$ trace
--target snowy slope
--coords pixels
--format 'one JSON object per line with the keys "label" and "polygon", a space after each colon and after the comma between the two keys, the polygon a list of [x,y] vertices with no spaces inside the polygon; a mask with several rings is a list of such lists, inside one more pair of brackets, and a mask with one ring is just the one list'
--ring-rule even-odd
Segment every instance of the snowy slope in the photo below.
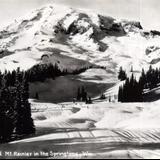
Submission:
{"label": "snowy slope", "polygon": [[159,129],[160,116],[160,111],[159,107],[160,101],[156,101],[151,103],[109,103],[105,101],[103,102],[96,102],[96,101],[92,104],[88,105],[83,103],[68,103],[56,104],[35,102],[31,101],[32,107],[32,115],[35,121],[36,127],[51,128],[49,127],[56,128],[72,128],[87,129],[85,128],[107,129],[140,130]]}
{"label": "snowy slope", "polygon": [[[93,158],[99,157],[104,158],[120,158],[124,157],[128,159],[133,158],[160,158],[159,142],[160,144],[159,128],[160,116],[159,101],[152,103],[128,103],[124,104],[118,103],[108,103],[104,102],[100,103],[95,103],[90,105],[86,105],[82,103],[77,104],[69,103],[57,104],[43,103],[31,101],[33,113],[34,118],[36,123],[37,131],[41,130],[41,132],[46,133],[42,135],[38,133],[33,137],[25,139],[12,142],[8,144],[1,145],[0,148],[3,152],[6,148],[11,151],[17,150],[17,145],[19,146],[18,149],[19,152],[23,152],[27,150],[29,152],[37,151],[41,150],[45,150],[45,152],[51,151],[58,152],[68,152],[79,153],[84,152],[84,148],[88,153],[84,158],[92,157]],[[43,112],[43,115],[46,116],[46,119],[38,119],[35,115],[39,113],[39,111]],[[53,156],[49,155],[44,158],[50,158]],[[50,132],[46,132],[48,128],[50,128]],[[80,109],[75,111],[75,108]],[[75,155],[72,157],[75,158]],[[81,154],[78,156],[82,156]]]}
{"label": "snowy slope", "polygon": [[12,23],[0,32],[0,66],[1,70],[7,69],[10,70],[20,67],[25,70],[36,64],[41,62],[41,56],[45,54],[49,55],[54,54],[53,49],[61,49],[61,54],[71,57],[88,61],[105,67],[114,72],[122,65],[129,71],[132,65],[135,70],[141,70],[142,67],[147,68],[151,63],[155,66],[159,66],[160,58],[159,60],[160,46],[160,38],[158,35],[159,32],[145,32],[139,22],[115,20],[114,18],[100,15],[91,11],[74,9],[63,6],[55,5],[52,6],[47,6],[36,10],[23,18]]}

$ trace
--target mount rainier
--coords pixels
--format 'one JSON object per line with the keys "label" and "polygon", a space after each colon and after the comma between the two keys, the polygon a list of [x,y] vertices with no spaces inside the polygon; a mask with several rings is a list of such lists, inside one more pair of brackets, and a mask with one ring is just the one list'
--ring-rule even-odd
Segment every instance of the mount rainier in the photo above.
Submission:
{"label": "mount rainier", "polygon": [[[159,56],[160,52],[160,32],[156,31],[145,31],[139,22],[123,20],[117,20],[111,17],[100,15],[88,10],[75,9],[58,5],[54,5],[52,6],[47,6],[36,10],[22,19],[17,20],[1,30],[0,35],[0,67],[2,71],[6,70],[12,70],[18,67],[22,69],[26,70],[39,63],[46,62],[53,62],[52,56],[59,54],[63,55],[69,59],[72,58],[105,67],[114,74],[120,66],[123,66],[128,72],[132,65],[135,70],[139,71],[143,68],[147,68],[151,64],[156,67],[160,65],[160,60]],[[66,64],[62,64],[62,66],[67,68]]]}

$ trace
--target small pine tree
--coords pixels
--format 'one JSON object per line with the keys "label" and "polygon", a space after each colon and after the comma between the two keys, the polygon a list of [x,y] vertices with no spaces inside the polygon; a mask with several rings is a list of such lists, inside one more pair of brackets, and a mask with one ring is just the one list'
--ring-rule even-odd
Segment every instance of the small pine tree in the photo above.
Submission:
{"label": "small pine tree", "polygon": [[81,99],[81,91],[79,86],[77,93],[77,101],[80,101]]}
{"label": "small pine tree", "polygon": [[23,120],[23,128],[21,128],[23,132],[23,134],[31,134],[35,132],[35,128],[33,122],[33,120],[31,116],[31,106],[28,100],[29,98],[29,85],[27,80],[25,79],[23,79],[22,88],[23,88],[22,91],[22,105],[23,111],[21,115],[23,117],[22,122]]}
{"label": "small pine tree", "polygon": [[38,92],[36,92],[35,97],[35,99],[39,100],[39,96]]}
{"label": "small pine tree", "polygon": [[111,96],[109,96],[109,102],[111,102]]}
{"label": "small pine tree", "polygon": [[87,98],[87,93],[84,86],[82,86],[81,93],[82,101],[85,102],[86,102]]}
{"label": "small pine tree", "polygon": [[87,93],[84,86],[80,87],[82,88],[79,87],[77,93],[77,100],[80,101],[86,102],[88,97],[87,94]]}
{"label": "small pine tree", "polygon": [[119,74],[118,75],[118,79],[122,81],[126,80],[127,76],[126,72],[124,71],[122,67],[120,67]]}
{"label": "small pine tree", "polygon": [[143,88],[147,88],[147,80],[146,75],[144,69],[142,69],[142,71],[139,81],[140,86],[143,90]]}
{"label": "small pine tree", "polygon": [[21,130],[23,123],[22,125],[21,114],[23,111],[21,107],[21,100],[22,102],[21,97],[21,90],[22,92],[21,88],[21,84],[20,82],[21,78],[21,74],[19,69],[17,69],[16,74],[15,90],[15,96],[14,109],[16,113],[15,122],[15,130],[16,134],[21,134],[22,130]]}
{"label": "small pine tree", "polygon": [[121,86],[119,87],[118,98],[118,102],[123,102],[123,87]]}

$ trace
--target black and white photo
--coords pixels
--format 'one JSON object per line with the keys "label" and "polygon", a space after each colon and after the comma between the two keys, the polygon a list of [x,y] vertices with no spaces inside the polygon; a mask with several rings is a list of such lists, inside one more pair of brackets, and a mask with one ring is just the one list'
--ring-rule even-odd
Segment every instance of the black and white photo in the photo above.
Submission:
{"label": "black and white photo", "polygon": [[160,0],[154,0],[39,0],[0,0],[0,159],[95,159],[160,159]]}

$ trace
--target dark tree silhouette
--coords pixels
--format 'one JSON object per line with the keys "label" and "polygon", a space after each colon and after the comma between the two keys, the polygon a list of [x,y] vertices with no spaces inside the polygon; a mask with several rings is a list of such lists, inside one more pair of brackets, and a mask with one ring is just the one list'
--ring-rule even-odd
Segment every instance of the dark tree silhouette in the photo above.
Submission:
{"label": "dark tree silhouette", "polygon": [[88,95],[86,90],[84,86],[80,87],[82,88],[79,87],[77,93],[77,100],[80,101],[86,102],[88,99]]}
{"label": "dark tree silhouette", "polygon": [[85,102],[86,102],[87,98],[87,93],[84,86],[83,85],[81,91],[82,101]]}
{"label": "dark tree silhouette", "polygon": [[118,75],[118,79],[122,81],[126,80],[127,76],[125,71],[124,71],[122,67],[120,67],[119,74]]}
{"label": "dark tree silhouette", "polygon": [[21,129],[22,131],[21,135],[22,134],[31,134],[35,132],[35,128],[33,123],[33,119],[31,117],[31,106],[28,99],[29,99],[29,85],[28,81],[24,78],[22,84],[22,91],[21,95],[22,99],[21,102],[22,100],[21,105],[22,111],[21,116],[22,118],[21,119],[23,124]]}
{"label": "dark tree silhouette", "polygon": [[36,92],[35,97],[35,99],[39,100],[39,96],[38,92]]}
{"label": "dark tree silhouette", "polygon": [[119,87],[118,100],[120,102],[142,102],[143,100],[143,90],[141,86],[140,82],[138,82],[134,76],[133,77],[133,73],[130,79],[128,77],[127,79],[123,86],[121,86]]}
{"label": "dark tree silhouette", "polygon": [[92,104],[92,100],[91,97],[88,97],[86,100],[86,104]]}
{"label": "dark tree silhouette", "polygon": [[3,77],[1,83],[2,84],[1,88],[0,99],[0,128],[1,126],[0,133],[0,141],[1,143],[9,141],[13,132],[14,126],[14,118],[13,120],[14,116],[13,105],[13,101],[12,97],[13,98],[11,93],[13,93],[8,89],[10,88],[6,87],[6,82],[4,76]]}
{"label": "dark tree silhouette", "polygon": [[81,90],[79,86],[77,93],[77,101],[80,101],[81,99]]}
{"label": "dark tree silhouette", "polygon": [[7,142],[19,136],[31,134],[35,132],[35,129],[33,121],[31,117],[31,107],[29,101],[28,102],[29,96],[29,83],[27,77],[24,72],[20,71],[19,67],[16,71],[10,72],[5,71],[5,73],[0,75],[0,85],[0,135],[0,143]]}
{"label": "dark tree silhouette", "polygon": [[69,74],[74,75],[79,74],[84,72],[88,69],[93,67],[92,66],[82,67],[73,71],[70,71],[70,72],[66,69],[59,69],[57,62],[55,65],[54,65],[50,63],[51,64],[39,64],[34,66],[30,69],[27,71],[27,75],[29,82],[34,82],[38,81],[43,82],[47,79],[52,78],[50,79],[55,79],[57,77],[67,75],[71,75]]}
{"label": "dark tree silhouette", "polygon": [[143,95],[144,89],[150,89],[150,90],[155,88],[160,85],[160,69],[156,68],[155,70],[151,65],[148,70],[145,73],[145,71],[143,68],[142,71],[141,75],[138,82],[133,75],[133,73],[130,79],[128,77],[126,80],[123,86],[120,86],[118,96],[118,101],[123,102],[139,102],[143,101]]}

